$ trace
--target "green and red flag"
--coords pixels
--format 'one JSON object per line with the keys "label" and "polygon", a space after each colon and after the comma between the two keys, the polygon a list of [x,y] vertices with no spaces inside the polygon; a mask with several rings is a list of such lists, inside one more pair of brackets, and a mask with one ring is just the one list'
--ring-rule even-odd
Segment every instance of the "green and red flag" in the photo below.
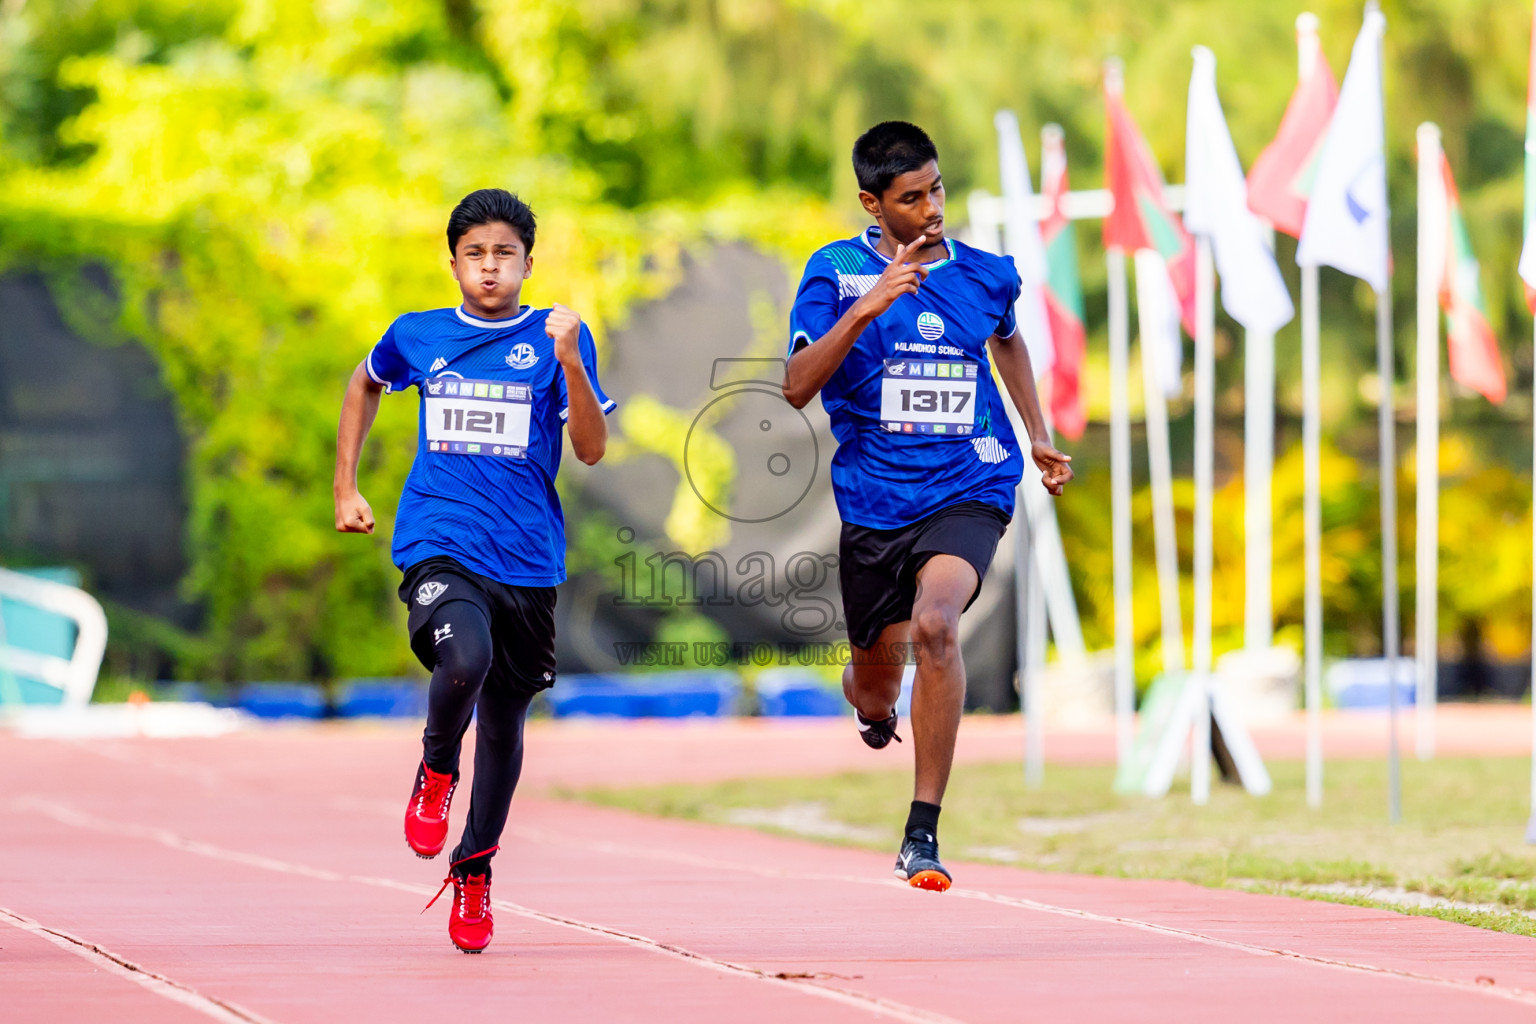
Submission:
{"label": "green and red flag", "polygon": [[1060,433],[1074,440],[1081,437],[1086,427],[1086,409],[1081,385],[1086,348],[1085,316],[1081,283],[1078,270],[1075,231],[1061,204],[1068,191],[1067,165],[1062,132],[1058,126],[1049,125],[1043,135],[1041,194],[1051,211],[1040,226],[1046,254],[1047,274],[1045,305],[1056,356],[1050,371],[1050,404],[1053,423]]}
{"label": "green and red flag", "polygon": [[1152,250],[1163,256],[1180,309],[1180,319],[1187,333],[1195,335],[1195,245],[1178,217],[1165,206],[1163,177],[1150,150],[1126,108],[1117,75],[1106,76],[1105,95],[1108,118],[1105,159],[1105,180],[1115,204],[1103,223],[1103,238],[1106,248],[1118,248],[1125,251]]}
{"label": "green and red flag", "polygon": [[1490,324],[1480,286],[1480,267],[1473,254],[1450,164],[1442,152],[1441,163],[1443,190],[1436,203],[1443,227],[1444,253],[1440,271],[1439,300],[1446,318],[1449,371],[1454,380],[1478,392],[1495,404],[1500,403],[1506,398],[1507,387],[1499,346]]}
{"label": "green and red flag", "polygon": [[1288,104],[1275,139],[1261,153],[1250,170],[1248,181],[1248,201],[1250,210],[1269,221],[1276,230],[1299,239],[1312,182],[1338,95],[1338,85],[1319,45],[1315,17],[1298,19],[1298,45],[1301,58],[1302,74]]}

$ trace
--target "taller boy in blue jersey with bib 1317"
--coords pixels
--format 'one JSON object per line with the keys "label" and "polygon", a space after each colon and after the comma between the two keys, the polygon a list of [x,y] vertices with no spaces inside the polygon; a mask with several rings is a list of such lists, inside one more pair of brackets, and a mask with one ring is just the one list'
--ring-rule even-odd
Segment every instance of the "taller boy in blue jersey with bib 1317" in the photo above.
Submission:
{"label": "taller boy in blue jersey with bib 1317", "polygon": [[1014,314],[1021,283],[1013,262],[944,237],[943,188],[935,147],[924,132],[906,122],[885,122],[861,135],[852,152],[862,206],[877,222],[859,236],[824,246],[809,261],[791,313],[791,344],[783,395],[799,409],[820,392],[838,447],[830,471],[841,519],[839,572],[852,658],[844,673],[844,692],[857,713],[864,741],[878,750],[896,739],[896,705],[910,641],[917,661],[911,716],[916,760],[914,796],[895,873],[917,887],[945,891],[952,879],[937,856],[937,823],[964,704],[965,678],[959,647],[959,616],[974,600],[1012,512],[1025,461],[993,377],[994,364],[1032,439],[1030,452],[1048,492],[1059,495],[1072,476],[1069,458],[1050,445],[1028,357]]}
{"label": "taller boy in blue jersey with bib 1317", "polygon": [[554,587],[565,580],[565,530],[555,483],[566,427],[576,457],[590,465],[603,457],[607,436],[604,415],[615,406],[598,385],[594,339],[577,314],[561,305],[539,311],[519,304],[522,281],[531,275],[535,222],[531,209],[503,189],[485,189],[466,196],[448,220],[449,263],[464,299],[460,307],[405,314],[395,320],[354,373],[342,407],[335,484],[337,530],[371,534],[374,515],[356,488],[357,461],[382,394],[414,387],[420,391],[418,452],[401,497],[392,546],[394,561],[405,573],[399,593],[407,608],[411,649],[431,674],[423,752],[404,819],[407,843],[421,857],[435,857],[447,842],[449,805],[459,778],[460,745],[473,715],[477,715],[474,774],[467,820],[445,884],[455,887],[449,938],[464,952],[480,953],[491,940],[490,868],[521,771],[524,721],[535,693],[554,684]]}

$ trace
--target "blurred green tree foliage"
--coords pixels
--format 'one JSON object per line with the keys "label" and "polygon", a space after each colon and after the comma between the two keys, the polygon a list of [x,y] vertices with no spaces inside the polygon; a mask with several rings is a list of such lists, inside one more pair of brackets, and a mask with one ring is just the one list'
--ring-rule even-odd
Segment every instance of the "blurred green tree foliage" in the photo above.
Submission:
{"label": "blurred green tree foliage", "polygon": [[[130,336],[157,354],[191,446],[188,596],[205,610],[201,642],[181,646],[181,674],[228,678],[362,674],[406,669],[386,552],[331,533],[330,480],[336,404],[345,375],[395,314],[454,302],[441,232],[447,209],[467,190],[495,182],[520,190],[542,217],[530,302],[568,301],[603,335],[636,302],[666,291],[685,247],[715,237],[748,238],[793,263],[856,220],[848,147],[860,129],[887,116],[923,122],[939,141],[952,197],[996,184],[992,112],[1010,105],[1026,126],[1063,123],[1077,186],[1098,184],[1103,113],[1097,95],[1103,58],[1125,57],[1128,100],[1172,181],[1179,179],[1190,46],[1211,45],[1236,143],[1248,162],[1272,134],[1295,79],[1294,3],[1234,6],[1214,0],[980,0],[962,5],[899,0],[585,0],[0,0],[0,266],[43,268],[76,327],[109,343]],[[1484,266],[1512,268],[1517,251],[1529,9],[1491,0],[1387,2],[1387,110],[1400,268],[1411,250],[1412,135],[1420,119],[1440,121]],[[1327,277],[1330,424],[1347,435],[1369,410],[1353,384],[1370,366],[1371,325],[1361,290]],[[364,472],[384,529],[412,450],[412,403],[386,402]],[[1325,50],[1340,77],[1360,18],[1358,3],[1320,0]],[[1495,328],[1513,337],[1526,331],[1512,272],[1484,275]],[[1091,327],[1102,333],[1103,271],[1094,230],[1081,232]],[[1296,408],[1294,338],[1281,335],[1281,407]],[[1090,514],[1070,542],[1082,568],[1092,564]],[[1510,343],[1517,394],[1528,385],[1529,351]],[[80,270],[107,267],[115,294],[96,295]],[[1365,608],[1370,584],[1350,569],[1337,581]],[[1522,615],[1517,586],[1482,614]],[[1399,324],[1410,324],[1411,275],[1399,274]],[[639,421],[671,423],[681,411],[640,405]],[[1102,414],[1103,372],[1095,360],[1088,385]],[[1091,604],[1108,571],[1080,579]],[[1236,360],[1223,360],[1223,387],[1241,379]],[[1530,414],[1513,402],[1484,420]]]}

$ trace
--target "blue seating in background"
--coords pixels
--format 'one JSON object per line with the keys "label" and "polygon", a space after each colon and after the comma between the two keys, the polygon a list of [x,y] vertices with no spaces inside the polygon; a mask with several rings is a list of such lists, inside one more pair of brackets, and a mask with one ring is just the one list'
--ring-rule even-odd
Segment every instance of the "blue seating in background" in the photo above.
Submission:
{"label": "blue seating in background", "polygon": [[733,672],[708,670],[649,674],[613,675],[562,675],[546,696],[552,713],[558,718],[580,715],[629,718],[682,718],[694,716],[715,717],[731,713],[739,688],[739,680]]}
{"label": "blue seating in background", "polygon": [[326,697],[319,687],[311,684],[271,682],[246,684],[239,689],[235,705],[258,718],[268,719],[288,717],[314,719],[325,717],[328,711]]}
{"label": "blue seating in background", "polygon": [[757,677],[755,684],[762,715],[769,717],[828,717],[842,715],[849,710],[843,695],[806,670],[791,668],[767,669]]}
{"label": "blue seating in background", "polygon": [[[1341,660],[1329,666],[1325,674],[1326,686],[1335,706],[1344,709],[1386,709],[1389,705],[1388,662],[1383,658]],[[1413,707],[1416,697],[1416,664],[1412,658],[1400,657],[1393,672],[1399,707]]]}
{"label": "blue seating in background", "polygon": [[336,695],[335,712],[338,717],[347,718],[371,716],[416,718],[425,716],[427,709],[427,684],[425,680],[405,678],[377,678],[352,680],[341,685]]}

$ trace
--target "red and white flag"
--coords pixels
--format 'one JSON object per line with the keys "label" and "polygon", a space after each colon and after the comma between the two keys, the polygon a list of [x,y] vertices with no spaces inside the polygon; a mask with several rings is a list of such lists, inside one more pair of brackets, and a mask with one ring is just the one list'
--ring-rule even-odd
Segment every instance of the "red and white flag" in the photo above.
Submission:
{"label": "red and white flag", "polygon": [[1248,175],[1248,202],[1250,210],[1269,221],[1278,231],[1299,239],[1318,160],[1338,96],[1338,86],[1319,44],[1316,16],[1303,15],[1297,22],[1299,52],[1301,56],[1301,77],[1287,107],[1275,139],[1259,155]]}
{"label": "red and white flag", "polygon": [[[1192,337],[1195,332],[1195,245],[1179,217],[1166,207],[1163,178],[1150,149],[1125,106],[1120,79],[1114,74],[1106,76],[1105,97],[1108,119],[1105,155],[1105,182],[1115,205],[1102,224],[1105,248],[1156,253],[1164,266],[1176,319]],[[1159,332],[1164,341],[1156,360],[1160,385],[1166,395],[1177,395],[1181,388],[1180,370],[1182,350],[1176,325],[1171,333]],[[1138,273],[1153,266],[1151,260],[1137,259]],[[1161,281],[1151,285],[1159,294],[1165,290]]]}
{"label": "red and white flag", "polygon": [[1041,224],[1048,271],[1045,299],[1056,356],[1050,374],[1050,404],[1054,424],[1061,434],[1074,440],[1082,436],[1086,425],[1086,410],[1081,384],[1086,348],[1084,305],[1078,266],[1074,227],[1061,206],[1068,189],[1067,161],[1060,126],[1048,125],[1043,134],[1041,194],[1049,204],[1050,214]]}
{"label": "red and white flag", "polygon": [[1490,324],[1480,286],[1480,267],[1473,253],[1450,164],[1442,152],[1439,180],[1443,187],[1426,196],[1423,213],[1428,218],[1429,236],[1443,252],[1436,260],[1439,266],[1438,297],[1446,319],[1449,369],[1453,380],[1500,404],[1508,393],[1499,345]]}

